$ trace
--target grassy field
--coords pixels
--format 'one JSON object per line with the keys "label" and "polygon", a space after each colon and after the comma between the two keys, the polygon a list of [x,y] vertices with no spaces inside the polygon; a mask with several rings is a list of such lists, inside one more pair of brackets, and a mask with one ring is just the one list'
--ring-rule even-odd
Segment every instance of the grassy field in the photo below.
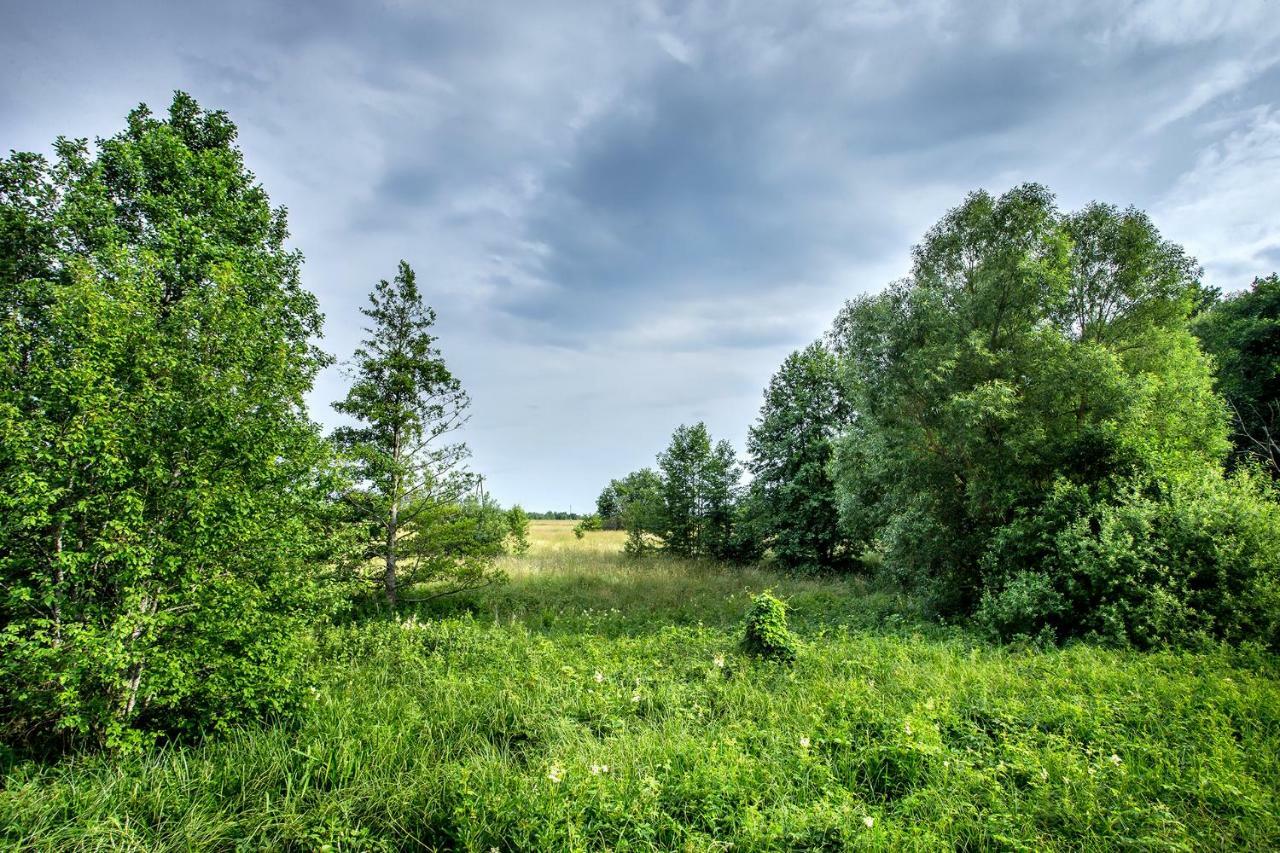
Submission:
{"label": "grassy field", "polygon": [[[508,562],[510,584],[435,604],[415,618],[366,620],[320,631],[316,649],[317,691],[313,705],[291,723],[123,761],[91,757],[10,768],[0,791],[0,846],[17,849],[258,850],[498,849],[513,850],[1168,849],[1263,850],[1280,848],[1280,670],[1274,657],[1252,650],[1143,654],[1079,645],[1053,650],[993,646],[963,631],[922,622],[906,601],[853,580],[804,580],[655,559],[631,564],[620,555],[622,534],[600,531],[577,541],[570,522],[534,522],[531,554]],[[804,645],[790,669],[745,659],[736,647],[749,595],[768,587],[790,602],[792,625]]]}

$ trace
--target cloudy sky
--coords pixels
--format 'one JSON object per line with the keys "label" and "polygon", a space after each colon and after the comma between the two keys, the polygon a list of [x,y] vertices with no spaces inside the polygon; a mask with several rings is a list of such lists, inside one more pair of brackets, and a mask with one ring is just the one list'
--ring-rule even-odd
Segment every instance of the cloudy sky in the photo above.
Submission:
{"label": "cloudy sky", "polygon": [[[1280,266],[1280,4],[1274,0],[1044,3],[918,2],[484,2],[472,0],[275,3],[262,0],[91,2],[4,0],[0,38],[0,149],[47,150],[55,135],[110,136],[139,101],[162,109],[178,87],[234,117],[246,158],[276,203],[288,206],[295,243],[307,256],[306,279],[327,313],[326,349],[345,358],[361,334],[357,310],[375,279],[391,276],[400,257],[411,261],[439,314],[440,345],[475,401],[465,436],[496,497],[534,509],[587,507],[607,480],[650,462],[678,423],[700,420],[741,448],[765,383],[783,356],[821,334],[842,301],[906,273],[911,243],[972,188],[1000,191],[1026,179],[1046,183],[1068,209],[1093,199],[1145,207],[1165,234],[1199,257],[1209,282],[1231,291]],[[312,398],[315,416],[329,423],[344,380],[336,369],[323,377]]]}

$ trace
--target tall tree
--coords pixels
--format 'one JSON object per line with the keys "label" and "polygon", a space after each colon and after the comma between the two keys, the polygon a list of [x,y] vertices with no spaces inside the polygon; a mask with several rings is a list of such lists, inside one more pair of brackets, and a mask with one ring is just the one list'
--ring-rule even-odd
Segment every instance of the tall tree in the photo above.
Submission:
{"label": "tall tree", "polygon": [[723,558],[730,552],[735,507],[741,470],[731,445],[725,440],[713,443],[704,423],[700,422],[690,427],[682,425],[675,430],[668,448],[658,456],[658,466],[662,476],[664,505],[665,548],[677,556]]}
{"label": "tall tree", "polygon": [[24,153],[0,162],[0,615],[0,714],[9,733],[61,732],[113,744],[132,743],[141,731],[202,730],[285,705],[297,694],[302,628],[325,607],[316,573],[325,549],[320,523],[327,447],[304,412],[304,398],[325,358],[310,341],[321,330],[316,301],[299,283],[301,256],[286,246],[287,221],[244,165],[229,118],[178,92],[163,119],[141,106],[129,114],[125,131],[90,148],[85,141],[57,140],[55,162]]}
{"label": "tall tree", "polygon": [[[884,548],[885,565],[947,612],[971,612],[980,605],[997,622],[1047,628],[1061,634],[1093,631],[1146,642],[1201,630],[1221,637],[1240,632],[1270,598],[1259,591],[1276,580],[1267,555],[1276,539],[1273,518],[1250,481],[1222,481],[1220,462],[1228,449],[1224,406],[1213,390],[1209,365],[1188,329],[1188,317],[1202,299],[1197,266],[1179,247],[1164,241],[1144,213],[1095,204],[1065,215],[1042,186],[1024,185],[998,198],[976,192],[929,231],[915,253],[912,276],[877,296],[853,301],[837,323],[836,344],[846,363],[857,419],[839,442],[833,469],[844,522],[851,536]],[[1213,505],[1223,523],[1207,526]]]}
{"label": "tall tree", "polygon": [[820,341],[790,355],[770,381],[758,420],[747,435],[753,491],[758,495],[754,515],[766,543],[782,566],[799,572],[842,567],[853,555],[839,524],[834,485],[828,470],[833,438],[850,423],[852,411],[841,385],[841,372],[838,357]]}
{"label": "tall tree", "polygon": [[396,604],[398,587],[407,579],[400,576],[400,540],[405,526],[437,504],[459,503],[474,481],[463,466],[469,454],[464,443],[447,441],[451,433],[467,422],[469,398],[446,365],[431,330],[437,317],[433,309],[425,305],[411,266],[403,260],[393,281],[380,280],[370,295],[369,306],[360,310],[372,322],[350,365],[353,382],[345,398],[333,405],[336,410],[353,418],[358,424],[337,429],[334,438],[352,462],[354,477],[359,486],[348,498],[367,522],[370,533],[367,555],[382,562],[380,582],[388,604]]}
{"label": "tall tree", "polygon": [[1227,402],[1232,413],[1233,438],[1238,455],[1258,460],[1276,478],[1280,478],[1280,276],[1274,273],[1268,277],[1255,279],[1251,288],[1215,304],[1196,318],[1193,328],[1203,347],[1215,360],[1216,386]]}

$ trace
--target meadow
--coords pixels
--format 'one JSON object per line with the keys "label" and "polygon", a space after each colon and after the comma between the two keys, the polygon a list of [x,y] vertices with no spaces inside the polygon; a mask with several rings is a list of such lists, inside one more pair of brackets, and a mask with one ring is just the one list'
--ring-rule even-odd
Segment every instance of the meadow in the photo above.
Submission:
{"label": "meadow", "polygon": [[[1141,653],[1081,643],[1043,649],[1031,644],[996,645],[969,632],[923,619],[909,599],[854,578],[811,579],[656,557],[633,562],[622,555],[622,532],[572,533],[573,522],[537,521],[528,555],[504,558],[508,583],[423,605],[417,614],[368,615],[316,630],[313,702],[289,721],[123,758],[91,753],[52,764],[10,762],[0,790],[0,847],[17,850],[684,850],[1001,849],[1266,850],[1280,848],[1280,669],[1274,656],[1253,648]],[[793,667],[756,661],[739,650],[742,616],[752,595],[766,588],[785,600],[802,649]]]}

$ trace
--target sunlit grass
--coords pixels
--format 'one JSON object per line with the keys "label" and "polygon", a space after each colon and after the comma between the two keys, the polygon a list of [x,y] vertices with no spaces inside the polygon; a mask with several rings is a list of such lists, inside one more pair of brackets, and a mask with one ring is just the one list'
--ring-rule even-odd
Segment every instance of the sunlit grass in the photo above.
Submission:
{"label": "sunlit grass", "polygon": [[[1280,686],[1274,657],[1250,652],[1140,654],[1081,645],[1052,650],[991,646],[973,635],[921,621],[907,600],[856,580],[788,579],[772,573],[655,559],[633,562],[621,554],[622,533],[603,531],[574,538],[571,522],[535,522],[529,555],[508,561],[509,584],[437,602],[411,619],[376,619],[321,631],[316,655],[317,697],[292,723],[121,761],[100,757],[12,769],[0,794],[0,841],[15,849],[280,849],[657,850],[972,849],[1276,849],[1280,842]],[[794,668],[757,663],[738,649],[739,625],[750,595],[767,587],[788,601],[802,650]]]}

